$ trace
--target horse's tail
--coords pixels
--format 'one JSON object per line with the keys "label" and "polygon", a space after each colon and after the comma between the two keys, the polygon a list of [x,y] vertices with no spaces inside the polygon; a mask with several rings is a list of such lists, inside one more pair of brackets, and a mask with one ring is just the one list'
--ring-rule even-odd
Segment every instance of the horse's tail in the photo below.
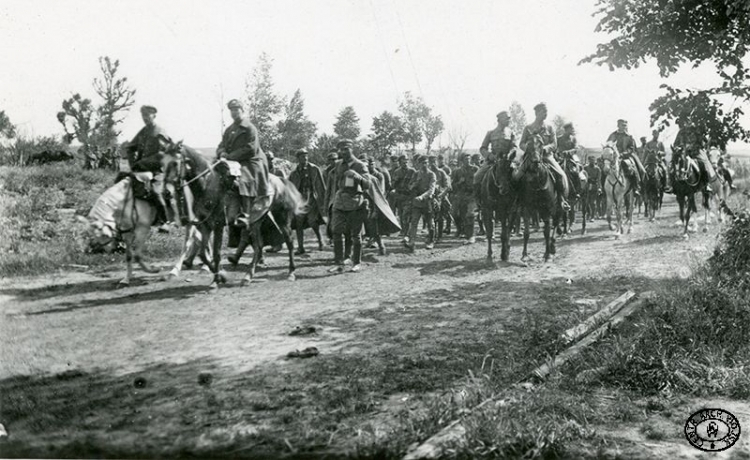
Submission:
{"label": "horse's tail", "polygon": [[292,211],[295,216],[300,216],[309,212],[309,200],[304,198],[292,182],[285,178],[279,178],[284,184],[284,189],[282,193],[285,194],[288,202],[293,205]]}

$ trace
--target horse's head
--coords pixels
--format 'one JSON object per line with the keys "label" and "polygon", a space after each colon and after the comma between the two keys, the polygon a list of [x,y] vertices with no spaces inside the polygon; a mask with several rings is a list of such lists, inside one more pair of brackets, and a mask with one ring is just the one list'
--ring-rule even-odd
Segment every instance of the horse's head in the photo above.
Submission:
{"label": "horse's head", "polygon": [[181,140],[177,142],[169,142],[166,147],[162,159],[162,168],[165,178],[165,182],[176,183],[179,179],[184,178],[185,172],[185,160],[183,152],[183,141]]}
{"label": "horse's head", "polygon": [[542,136],[537,134],[532,137],[531,141],[527,144],[525,157],[526,157],[525,161],[529,164],[530,169],[534,169],[538,167],[542,160],[542,155],[544,143]]}

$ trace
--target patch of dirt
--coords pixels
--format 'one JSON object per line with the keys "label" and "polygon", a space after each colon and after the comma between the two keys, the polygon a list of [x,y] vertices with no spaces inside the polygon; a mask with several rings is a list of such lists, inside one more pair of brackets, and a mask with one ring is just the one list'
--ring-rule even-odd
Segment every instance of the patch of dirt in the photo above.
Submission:
{"label": "patch of dirt", "polygon": [[[541,231],[531,235],[531,262],[520,264],[522,239],[511,239],[511,262],[485,263],[485,240],[469,247],[450,237],[436,249],[427,251],[419,240],[415,254],[406,253],[396,238],[387,238],[388,257],[366,249],[361,273],[327,274],[332,255],[330,249],[297,258],[297,282],[286,281],[286,254],[266,254],[267,267],[258,273],[259,280],[246,287],[239,286],[250,255],[244,257],[238,271],[229,271],[229,284],[215,292],[208,291],[211,276],[201,271],[185,271],[180,279],[161,281],[161,275],[143,275],[140,271],[130,288],[114,288],[125,267],[107,271],[65,271],[52,276],[2,279],[0,285],[0,380],[6,381],[23,376],[51,376],[72,370],[94,375],[129,376],[162,366],[184,370],[184,374],[161,373],[159,384],[151,390],[161,392],[164,403],[149,409],[155,419],[132,418],[152,428],[145,443],[130,425],[95,427],[100,418],[84,424],[90,436],[107,437],[115,429],[120,443],[142,443],[146,447],[159,444],[158,419],[167,424],[170,418],[191,424],[183,402],[169,401],[170,387],[197,383],[196,378],[209,362],[216,382],[230,380],[262,365],[291,366],[284,358],[289,351],[315,346],[322,355],[343,353],[364,347],[350,331],[325,325],[317,335],[289,336],[289,331],[322,315],[355,321],[366,327],[378,327],[378,322],[358,314],[381,307],[396,314],[408,314],[410,308],[439,309],[476,301],[462,289],[459,295],[453,288],[471,286],[480,294],[500,285],[512,288],[496,294],[506,300],[497,303],[508,310],[533,308],[543,289],[554,284],[564,296],[566,287],[583,282],[595,284],[597,279],[633,278],[655,286],[662,280],[685,275],[693,261],[704,260],[716,238],[718,225],[706,233],[696,233],[686,242],[672,225],[677,211],[672,197],[668,197],[661,217],[653,224],[637,218],[631,234],[615,237],[601,220],[588,224],[588,235],[577,234],[558,240],[557,257],[553,263],[544,263]],[[239,416],[235,425],[205,428],[201,443],[232,442],[233,436],[259,429]],[[467,314],[427,325],[434,330],[459,327],[462,321],[476,321],[477,317]],[[24,434],[2,420],[13,436],[42,444],[56,441],[60,433],[41,440],[30,431]],[[593,310],[605,300],[590,294],[577,300],[582,313]],[[402,407],[397,395],[383,409]],[[157,263],[166,274],[172,263]],[[403,329],[404,337],[415,332]]]}

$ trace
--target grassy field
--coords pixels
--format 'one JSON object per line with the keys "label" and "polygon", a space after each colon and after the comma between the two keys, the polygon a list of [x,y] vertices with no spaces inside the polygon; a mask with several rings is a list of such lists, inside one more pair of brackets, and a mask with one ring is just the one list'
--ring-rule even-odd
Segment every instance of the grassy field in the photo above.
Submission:
{"label": "grassy field", "polygon": [[[84,170],[73,164],[52,165],[25,167],[0,167],[0,277],[35,275],[54,272],[71,264],[95,267],[123,263],[124,255],[88,254],[85,237],[86,224],[80,222],[77,216],[86,216],[97,198],[114,182],[113,172],[97,170]],[[174,257],[179,253],[179,239],[154,233],[147,244],[145,252],[149,258]]]}

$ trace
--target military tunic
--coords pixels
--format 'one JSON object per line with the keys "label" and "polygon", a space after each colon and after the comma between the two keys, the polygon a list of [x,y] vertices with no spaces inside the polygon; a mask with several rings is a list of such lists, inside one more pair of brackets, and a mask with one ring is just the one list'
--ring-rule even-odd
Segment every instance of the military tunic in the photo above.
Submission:
{"label": "military tunic", "polygon": [[415,242],[420,218],[422,218],[427,225],[428,229],[428,243],[432,243],[434,236],[434,231],[432,207],[432,199],[436,189],[436,177],[434,172],[429,169],[425,170],[420,168],[417,172],[416,176],[410,185],[410,194],[413,198],[411,202],[411,212],[408,235],[412,246]]}
{"label": "military tunic", "polygon": [[228,160],[239,162],[242,167],[239,185],[240,196],[259,197],[271,195],[268,177],[268,161],[260,146],[259,134],[256,127],[246,119],[235,122],[225,130],[217,151],[222,157]]}
{"label": "military tunic", "polygon": [[145,126],[138,132],[128,147],[127,151],[131,169],[133,172],[148,171],[157,174],[161,172],[163,155],[166,149],[171,140],[164,130],[156,125]]}
{"label": "military tunic", "polygon": [[460,233],[469,238],[473,236],[474,230],[474,223],[476,219],[476,202],[473,184],[473,180],[478,170],[476,166],[469,164],[461,167],[454,170],[452,185],[453,195],[453,209],[454,220]]}

